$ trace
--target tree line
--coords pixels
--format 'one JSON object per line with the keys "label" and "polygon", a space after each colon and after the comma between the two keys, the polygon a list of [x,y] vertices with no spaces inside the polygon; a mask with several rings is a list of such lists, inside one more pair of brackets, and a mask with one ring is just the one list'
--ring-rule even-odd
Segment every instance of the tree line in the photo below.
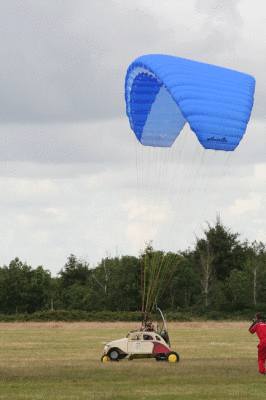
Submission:
{"label": "tree line", "polygon": [[[266,275],[266,246],[261,242],[250,243],[246,240],[241,242],[239,233],[233,233],[229,228],[225,227],[218,216],[214,225],[207,224],[203,238],[197,238],[194,249],[187,248],[184,252],[171,253],[173,261],[173,271],[178,261],[173,277],[164,291],[160,303],[161,308],[165,310],[179,310],[202,311],[215,310],[219,312],[228,313],[245,309],[266,308],[266,289],[264,282]],[[94,269],[86,261],[78,259],[75,255],[70,255],[57,277],[52,277],[50,271],[40,266],[34,269],[16,258],[7,265],[0,268],[0,314],[8,314],[33,313],[37,311],[53,310],[110,311],[141,311],[141,264],[143,256],[137,257],[132,256],[110,257],[103,258]],[[170,254],[154,250],[149,243],[143,253],[158,260]]]}

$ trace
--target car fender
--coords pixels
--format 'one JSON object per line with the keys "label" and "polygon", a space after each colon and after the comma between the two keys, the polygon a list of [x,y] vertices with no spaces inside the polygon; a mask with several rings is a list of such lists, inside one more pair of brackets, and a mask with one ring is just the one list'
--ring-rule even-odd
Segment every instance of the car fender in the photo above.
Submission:
{"label": "car fender", "polygon": [[164,345],[160,343],[154,342],[153,343],[154,345],[153,350],[153,354],[168,353],[170,353],[170,349]]}
{"label": "car fender", "polygon": [[108,355],[113,351],[115,350],[116,351],[120,354],[127,354],[126,352],[121,349],[117,347],[111,347],[108,351],[107,355]]}

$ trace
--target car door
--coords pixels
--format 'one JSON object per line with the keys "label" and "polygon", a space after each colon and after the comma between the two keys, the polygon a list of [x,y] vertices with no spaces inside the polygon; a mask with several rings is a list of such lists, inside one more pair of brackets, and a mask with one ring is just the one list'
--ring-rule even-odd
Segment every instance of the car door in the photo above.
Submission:
{"label": "car door", "polygon": [[139,333],[134,333],[129,337],[128,344],[128,354],[136,354],[141,353],[141,336],[143,336]]}
{"label": "car door", "polygon": [[145,354],[152,354],[153,352],[154,342],[154,338],[152,333],[150,332],[144,332],[141,336],[141,352]]}

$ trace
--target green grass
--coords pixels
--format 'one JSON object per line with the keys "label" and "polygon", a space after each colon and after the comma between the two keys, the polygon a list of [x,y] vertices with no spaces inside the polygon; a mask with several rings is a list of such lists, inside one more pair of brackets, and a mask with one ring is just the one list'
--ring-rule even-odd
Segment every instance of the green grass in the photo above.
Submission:
{"label": "green grass", "polygon": [[0,399],[116,399],[120,400],[151,399],[155,400],[194,399],[244,399],[265,398],[265,377],[258,373],[257,360],[257,337],[248,333],[249,322],[195,322],[169,323],[171,348],[180,354],[180,363],[157,362],[153,359],[104,363],[100,362],[103,346],[101,342],[121,338],[130,330],[139,327],[138,323],[66,323],[56,322],[54,323],[0,323]]}

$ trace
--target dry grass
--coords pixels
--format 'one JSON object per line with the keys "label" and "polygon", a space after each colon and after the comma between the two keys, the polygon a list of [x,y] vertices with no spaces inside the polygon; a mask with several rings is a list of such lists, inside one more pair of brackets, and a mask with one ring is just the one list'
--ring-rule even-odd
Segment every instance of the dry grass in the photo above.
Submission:
{"label": "dry grass", "polygon": [[130,330],[139,328],[138,323],[62,323],[0,323],[0,399],[128,399],[132,400],[141,398],[148,399],[240,399],[263,398],[264,394],[265,377],[257,373],[257,338],[248,333],[249,322],[194,322],[168,323],[172,348],[180,354],[181,360],[179,364],[159,363],[152,359],[146,360],[123,361],[118,363],[101,363],[102,342],[120,338]]}

